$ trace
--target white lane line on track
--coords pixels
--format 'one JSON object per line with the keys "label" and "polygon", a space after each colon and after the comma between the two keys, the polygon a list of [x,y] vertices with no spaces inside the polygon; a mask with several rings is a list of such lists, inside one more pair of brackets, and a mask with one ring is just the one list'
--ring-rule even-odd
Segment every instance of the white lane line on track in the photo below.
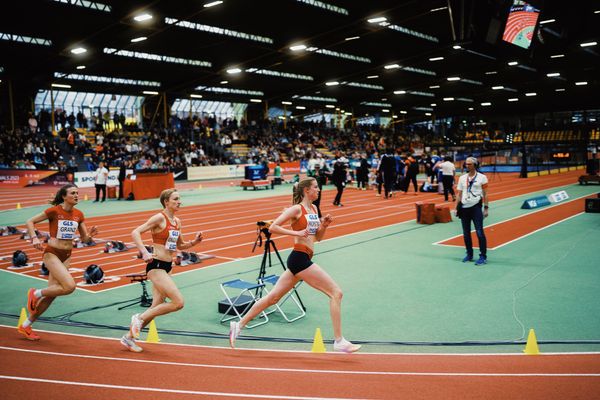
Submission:
{"label": "white lane line on track", "polygon": [[178,389],[156,388],[133,386],[114,385],[88,382],[54,380],[48,379],[22,377],[12,376],[0,375],[0,379],[52,384],[108,389],[125,390],[160,393],[168,393],[194,395],[216,397],[231,397],[254,398],[279,399],[288,400],[301,400],[305,399],[320,400],[359,400],[356,398],[345,398],[292,396],[263,394],[234,393],[184,390]]}
{"label": "white lane line on track", "polygon": [[[302,373],[311,374],[358,375],[372,376],[435,376],[482,377],[600,377],[600,373],[493,373],[471,372],[438,372],[416,371],[390,371],[338,370],[316,369],[260,367],[232,365],[208,364],[166,361],[146,360],[136,359],[124,357],[114,357],[44,351],[0,346],[0,350],[22,352],[61,357],[90,359],[108,361],[127,362],[143,364],[215,369],[226,369],[269,372]],[[337,353],[342,357],[344,354]]]}

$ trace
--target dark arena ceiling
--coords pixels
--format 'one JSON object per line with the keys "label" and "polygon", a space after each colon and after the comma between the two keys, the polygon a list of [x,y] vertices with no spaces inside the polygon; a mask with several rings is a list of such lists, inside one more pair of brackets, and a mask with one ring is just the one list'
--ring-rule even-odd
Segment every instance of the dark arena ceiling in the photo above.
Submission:
{"label": "dark arena ceiling", "polygon": [[[250,98],[259,99],[271,106],[281,107],[282,100],[305,108],[306,115],[331,105],[359,115],[388,112],[426,119],[426,111],[439,117],[486,113],[516,114],[546,111],[594,109],[599,106],[600,45],[589,44],[600,41],[600,1],[529,1],[540,13],[530,48],[525,49],[501,40],[512,0],[382,0],[378,1],[304,0],[229,0],[207,7],[212,0],[176,0],[147,2],[123,0],[62,0],[28,1],[4,1],[0,24],[1,80],[11,80],[15,90],[34,92],[49,88],[52,83],[65,84],[78,91],[140,95],[144,90],[166,92],[170,99],[201,95],[203,99],[249,103]],[[101,77],[99,82],[71,79],[78,75]],[[138,23],[133,18],[145,13],[153,18]],[[88,50],[80,55],[70,52],[78,46]],[[307,46],[302,50],[290,50],[295,45]],[[120,78],[134,81],[118,81],[103,78]],[[227,72],[235,68],[242,71],[238,73]]]}

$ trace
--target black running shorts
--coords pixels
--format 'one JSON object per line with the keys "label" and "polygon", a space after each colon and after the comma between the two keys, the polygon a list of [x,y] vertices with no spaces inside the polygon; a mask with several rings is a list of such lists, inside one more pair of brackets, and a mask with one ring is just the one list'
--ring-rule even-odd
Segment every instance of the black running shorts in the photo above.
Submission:
{"label": "black running shorts", "polygon": [[311,266],[313,263],[308,254],[304,252],[293,250],[290,254],[287,260],[287,266],[291,273],[295,275]]}
{"label": "black running shorts", "polygon": [[154,259],[146,265],[146,273],[147,273],[151,270],[156,269],[160,269],[164,270],[168,273],[171,271],[172,267],[172,262],[168,262],[156,259]]}

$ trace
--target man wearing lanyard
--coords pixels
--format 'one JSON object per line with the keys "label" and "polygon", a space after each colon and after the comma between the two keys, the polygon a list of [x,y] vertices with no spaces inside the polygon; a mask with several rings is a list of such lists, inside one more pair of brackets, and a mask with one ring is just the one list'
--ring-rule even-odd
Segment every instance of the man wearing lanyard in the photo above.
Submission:
{"label": "man wearing lanyard", "polygon": [[467,253],[462,262],[473,261],[473,248],[471,236],[471,220],[474,224],[478,239],[480,252],[480,257],[474,264],[478,266],[487,263],[487,244],[483,226],[483,219],[488,216],[488,198],[487,194],[488,180],[486,176],[477,171],[477,159],[473,157],[468,157],[465,163],[469,173],[460,176],[457,188],[457,194],[459,201],[457,204],[456,214],[461,220],[465,245]]}

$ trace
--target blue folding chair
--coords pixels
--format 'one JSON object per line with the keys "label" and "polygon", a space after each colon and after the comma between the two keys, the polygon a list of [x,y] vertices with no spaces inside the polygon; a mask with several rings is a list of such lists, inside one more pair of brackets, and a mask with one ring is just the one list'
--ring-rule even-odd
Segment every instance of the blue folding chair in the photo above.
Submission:
{"label": "blue folding chair", "polygon": [[[276,311],[278,311],[287,322],[293,322],[305,316],[306,313],[300,301],[296,292],[297,288],[301,285],[303,281],[299,281],[290,292],[280,299],[278,303],[273,306],[273,309],[267,311],[266,314],[268,315]],[[271,291],[279,279],[279,276],[275,275],[266,276],[259,280],[264,286],[264,290],[265,294],[269,294],[269,285],[271,289]],[[298,309],[299,314],[289,318],[282,308],[284,304],[291,299]]]}
{"label": "blue folding chair", "polygon": [[[252,283],[239,279],[226,282],[220,284],[221,289],[227,298],[223,301],[228,307],[220,321],[221,323],[236,319],[240,320],[243,316],[252,306],[258,299],[254,293],[265,287],[264,283]],[[257,317],[259,321],[246,325],[246,328],[252,328],[267,323],[269,320],[267,315],[263,310]],[[238,290],[237,295],[230,295],[228,291]]]}

